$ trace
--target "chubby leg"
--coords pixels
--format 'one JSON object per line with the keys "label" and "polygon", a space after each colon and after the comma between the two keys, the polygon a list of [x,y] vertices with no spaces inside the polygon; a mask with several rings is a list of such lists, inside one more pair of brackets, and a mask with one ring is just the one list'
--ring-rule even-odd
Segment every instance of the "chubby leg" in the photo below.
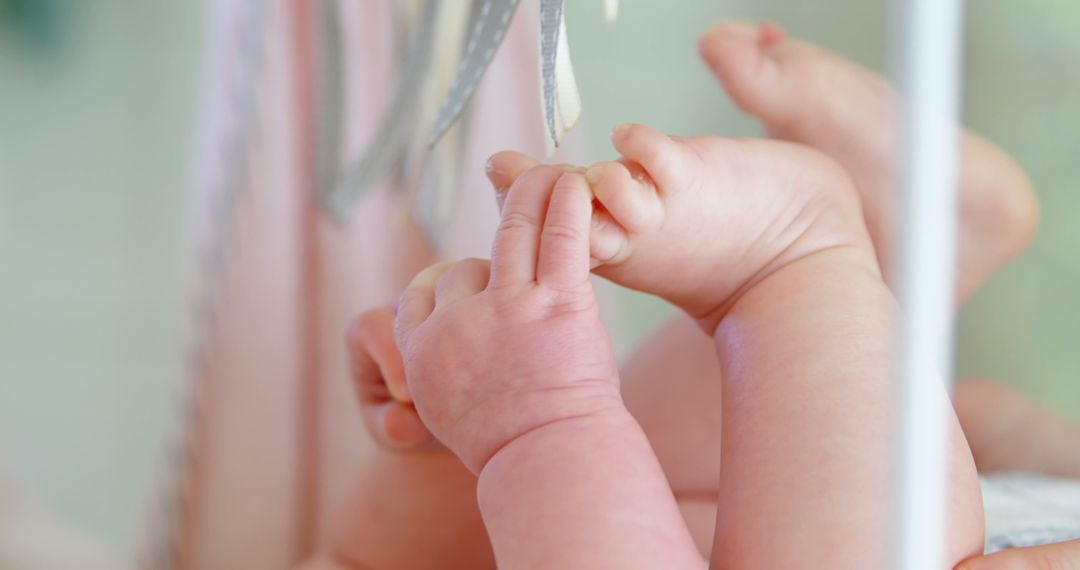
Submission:
{"label": "chubby leg", "polygon": [[[599,272],[618,282],[663,296],[685,309],[705,332],[714,333],[724,379],[722,399],[699,398],[715,407],[722,401],[721,426],[698,427],[697,437],[720,447],[723,469],[712,458],[700,462],[719,471],[719,508],[711,559],[731,567],[761,567],[881,565],[885,552],[889,509],[892,381],[890,353],[894,304],[882,281],[847,177],[812,153],[788,146],[729,140],[673,139],[646,128],[628,126],[612,134],[623,160],[590,168],[589,177],[601,209],[594,233],[611,232],[595,240],[593,256],[604,263]],[[958,561],[981,548],[981,506],[971,458],[958,428],[951,433],[951,561]],[[698,481],[679,468],[679,459],[691,463],[703,455],[678,444],[666,460],[672,486],[700,491],[701,501],[683,503],[683,513],[699,517],[708,511],[708,473]],[[642,365],[636,370],[653,377],[626,387],[628,401],[639,399],[628,392],[642,389],[640,417],[645,428],[660,422],[643,419],[658,408],[657,416],[692,417],[686,406],[654,398],[657,371]],[[663,434],[649,433],[655,447],[663,449],[679,438],[669,428]],[[492,166],[497,171],[519,157],[506,157]],[[940,413],[952,414],[942,390]],[[860,545],[854,548],[836,548],[843,543]]]}
{"label": "chubby leg", "polygon": [[[735,567],[761,568],[798,567],[860,568],[885,566],[888,552],[893,426],[893,340],[895,304],[876,271],[851,259],[845,251],[833,251],[790,267],[749,291],[723,320],[715,336],[723,377],[723,436],[718,515],[713,558]],[[949,566],[979,551],[982,543],[980,504],[973,469],[950,482],[951,500],[947,510],[961,515],[950,527],[961,532],[950,539]],[[961,459],[967,450],[957,429],[951,456]],[[939,408],[926,413],[949,413],[943,390]]]}
{"label": "chubby leg", "polygon": [[[897,238],[894,214],[898,209],[894,192],[893,158],[895,147],[894,92],[883,78],[839,56],[812,45],[786,37],[782,30],[772,24],[722,23],[703,34],[698,45],[702,56],[740,108],[760,119],[771,136],[812,146],[837,160],[854,179],[862,197],[866,220],[885,274],[891,280],[892,258]],[[1031,183],[1017,162],[995,145],[969,131],[962,132],[959,197],[958,302],[963,302],[998,268],[1025,249],[1034,234],[1037,220],[1037,207]]]}
{"label": "chubby leg", "polygon": [[720,366],[713,343],[692,318],[678,313],[655,330],[621,365],[624,399],[628,408],[642,426],[656,452],[696,543],[703,556],[707,558],[711,550],[715,524],[720,466],[721,398]]}
{"label": "chubby leg", "polygon": [[[888,159],[891,155],[891,93],[886,82],[871,73],[827,52],[786,40],[777,27],[734,24],[715,27],[701,39],[701,52],[742,108],[762,119],[771,133],[781,138],[814,146],[841,162],[858,183],[875,246],[887,268],[895,238],[888,214],[890,205]],[[719,407],[701,410],[702,401],[719,401],[719,367],[692,321],[680,315],[673,317],[644,342],[624,366],[627,399],[657,446],[696,538],[711,535],[711,491],[702,492],[700,482],[719,469],[719,456],[699,444],[721,422]],[[1037,216],[1032,187],[1017,164],[997,147],[967,131],[963,136],[958,300],[964,300],[994,270],[1025,247],[1033,232]],[[975,426],[984,415],[973,403],[981,399],[974,385],[960,384],[955,397],[959,418],[972,441],[979,467],[993,466],[994,439],[978,436],[986,431]],[[1076,432],[1071,427],[1027,413],[1028,418],[1045,427],[1038,442],[1024,440],[1039,450]],[[648,388],[651,382],[669,387],[671,392],[662,395],[663,388]],[[671,413],[678,409],[694,410],[685,414]],[[697,379],[688,378],[685,373],[703,375]],[[634,398],[637,389],[646,397]],[[693,418],[680,422],[671,418]]]}
{"label": "chubby leg", "polygon": [[1080,478],[1080,424],[1073,423],[1031,399],[998,383],[985,380],[970,380],[957,383],[953,398],[954,405],[980,471],[1026,471],[1061,477]]}

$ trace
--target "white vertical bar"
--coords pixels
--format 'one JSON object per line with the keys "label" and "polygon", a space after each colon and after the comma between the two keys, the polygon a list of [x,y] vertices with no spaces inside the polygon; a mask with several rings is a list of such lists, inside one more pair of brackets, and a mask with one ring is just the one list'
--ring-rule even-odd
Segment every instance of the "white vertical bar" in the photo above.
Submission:
{"label": "white vertical bar", "polygon": [[900,421],[895,568],[905,570],[922,570],[944,568],[946,451],[948,441],[944,392],[951,378],[952,311],[954,292],[957,157],[959,144],[957,125],[962,21],[962,0],[892,0],[894,21],[893,48],[902,100],[899,170],[904,200],[899,275],[899,294],[904,313],[900,333],[899,373],[902,391]]}

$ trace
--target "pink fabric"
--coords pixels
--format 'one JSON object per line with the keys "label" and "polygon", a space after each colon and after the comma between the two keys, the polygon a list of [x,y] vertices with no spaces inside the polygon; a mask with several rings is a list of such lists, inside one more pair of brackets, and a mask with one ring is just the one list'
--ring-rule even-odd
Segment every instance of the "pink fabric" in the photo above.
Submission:
{"label": "pink fabric", "polygon": [[[200,331],[208,348],[205,367],[188,380],[199,384],[195,421],[188,427],[193,448],[184,478],[182,513],[178,526],[179,568],[285,568],[294,554],[297,439],[299,356],[298,266],[301,258],[299,228],[293,136],[292,107],[291,51],[288,42],[272,40],[288,36],[283,12],[267,14],[265,49],[265,62],[258,91],[256,121],[261,136],[253,139],[249,157],[252,177],[240,195],[231,231],[215,227],[224,199],[220,193],[224,177],[230,165],[223,163],[224,147],[240,126],[228,99],[241,75],[236,39],[251,14],[242,1],[217,6],[212,52],[208,83],[214,91],[206,99],[207,120],[199,147],[203,152],[196,187],[193,223],[200,258],[216,232],[225,231],[225,270],[213,294],[217,300],[211,329]],[[202,266],[196,265],[197,279],[210,279]],[[197,283],[196,289],[215,286],[212,282]]]}
{"label": "pink fabric", "polygon": [[[501,149],[516,149],[542,157],[543,143],[538,98],[536,3],[525,1],[518,10],[507,39],[482,82],[474,102],[457,208],[438,253],[432,250],[398,194],[384,181],[360,201],[344,226],[336,226],[305,202],[310,199],[296,133],[297,53],[288,4],[276,3],[267,21],[265,70],[258,90],[260,107],[252,163],[252,183],[239,204],[236,228],[227,241],[227,271],[219,291],[216,323],[209,334],[210,350],[194,433],[195,451],[186,477],[188,490],[179,541],[182,568],[287,568],[307,553],[303,537],[305,501],[312,508],[316,542],[325,541],[328,521],[373,445],[363,427],[347,373],[343,334],[349,321],[362,310],[392,302],[414,273],[438,258],[487,257],[497,219],[492,192],[482,170],[487,156]],[[395,48],[389,0],[344,3],[347,79],[346,156],[355,158],[369,142],[394,85]],[[225,85],[236,70],[230,68],[231,21],[244,11],[245,0],[234,0],[224,8],[218,3],[212,46],[218,56],[211,69],[203,157],[194,210],[197,234],[204,235],[217,200],[211,189],[223,170],[214,152],[230,127],[230,118],[220,110],[228,93]],[[305,382],[315,387],[314,410],[303,411]],[[314,418],[314,432],[305,440],[304,417]],[[559,155],[572,156],[575,137],[571,135]],[[304,346],[315,348],[314,360],[305,365]],[[315,467],[302,465],[306,456],[316,458]],[[303,448],[312,439],[315,449]]]}

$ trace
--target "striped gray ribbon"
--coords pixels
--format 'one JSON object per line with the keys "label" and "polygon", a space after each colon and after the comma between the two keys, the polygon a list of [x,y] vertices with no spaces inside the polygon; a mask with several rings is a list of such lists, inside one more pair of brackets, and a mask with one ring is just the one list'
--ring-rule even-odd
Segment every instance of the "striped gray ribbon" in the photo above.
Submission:
{"label": "striped gray ribbon", "polygon": [[[394,93],[392,106],[383,116],[372,143],[335,183],[321,183],[321,202],[336,219],[344,220],[353,204],[404,158],[410,134],[414,131],[421,87],[428,78],[432,57],[434,29],[440,2],[427,0],[424,6],[420,23],[411,36],[410,45]],[[468,42],[452,83],[436,114],[434,129],[428,143],[432,148],[461,116],[504,38],[520,0],[484,0],[472,13]],[[332,106],[324,111],[321,131],[326,137],[320,137],[320,154],[335,152],[340,147],[331,140],[341,135],[331,121],[340,122],[340,107],[332,94],[327,94],[323,102]],[[335,60],[338,48],[327,45],[324,70],[329,73],[340,73],[340,60]],[[333,163],[334,157],[323,156],[319,164]],[[327,89],[340,89],[331,82],[326,82]],[[332,168],[323,166],[322,173],[331,172]],[[327,26],[333,26],[332,20],[327,20]],[[320,177],[328,181],[332,177]]]}
{"label": "striped gray ribbon", "polygon": [[[440,4],[437,0],[426,0],[419,25],[414,31],[390,109],[384,114],[371,144],[334,184],[323,182],[319,184],[322,203],[337,220],[344,220],[350,207],[396,164],[403,160],[410,135],[414,131],[420,92],[431,66],[435,21]],[[468,104],[503,40],[520,0],[482,0],[478,9],[474,9],[469,26],[470,32],[465,50],[452,82],[438,109],[428,147],[433,147],[457,121]],[[556,116],[559,112],[558,58],[564,7],[564,0],[540,0],[540,39],[542,94],[549,147],[557,147],[564,127]],[[341,126],[329,123],[341,123],[340,85],[324,79],[324,107],[320,143],[320,180],[331,180],[333,157],[327,160],[325,154],[337,152]],[[326,44],[324,72],[341,74],[339,48]],[[329,41],[340,47],[340,42],[330,37]],[[333,27],[333,15],[326,24]]]}
{"label": "striped gray ribbon", "polygon": [[429,146],[434,146],[459,117],[462,111],[473,95],[480,80],[488,68],[505,35],[520,0],[484,0],[470,25],[471,32],[462,60],[447,94],[443,100],[438,111],[433,132],[429,140]]}
{"label": "striped gray ribbon", "polygon": [[428,78],[431,61],[434,28],[441,3],[437,0],[426,0],[421,15],[420,22],[412,37],[398,81],[393,94],[391,106],[384,114],[371,142],[358,160],[350,165],[335,185],[320,197],[324,206],[337,220],[344,220],[350,207],[382,177],[386,175],[392,165],[400,160],[415,126],[416,113],[423,84]]}
{"label": "striped gray ribbon", "polygon": [[559,41],[560,24],[563,14],[564,4],[563,0],[541,0],[540,11],[540,33],[542,89],[546,123],[548,134],[554,146],[558,146],[558,142],[561,137],[556,126],[556,100],[557,96],[556,73],[556,63]]}
{"label": "striped gray ribbon", "polygon": [[345,93],[344,80],[345,74],[343,37],[338,0],[320,0],[321,27],[320,42],[321,52],[316,75],[318,100],[314,162],[315,188],[320,197],[329,196],[338,183],[342,144],[344,139],[343,130],[345,123]]}

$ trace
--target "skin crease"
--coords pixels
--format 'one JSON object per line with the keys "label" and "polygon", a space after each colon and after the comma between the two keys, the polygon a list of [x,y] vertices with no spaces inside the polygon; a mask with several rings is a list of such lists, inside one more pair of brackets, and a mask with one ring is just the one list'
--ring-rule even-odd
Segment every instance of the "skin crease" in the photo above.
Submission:
{"label": "skin crease", "polygon": [[[855,177],[866,206],[866,191],[877,188],[874,177],[883,179],[877,158],[852,151],[864,148],[877,149],[879,156],[889,151],[880,149],[881,143],[862,145],[847,143],[864,137],[866,120],[878,120],[872,114],[856,121],[846,120],[841,110],[860,107],[833,97],[821,98],[812,90],[800,89],[801,96],[787,101],[773,99],[770,105],[754,105],[754,79],[736,75],[724,63],[738,60],[730,55],[745,49],[779,46],[770,56],[792,55],[786,59],[774,57],[770,65],[781,62],[775,69],[791,69],[803,77],[827,74],[845,81],[859,93],[880,93],[880,80],[868,90],[856,83],[871,74],[846,63],[837,66],[838,57],[819,51],[795,49],[775,29],[763,32],[768,38],[759,45],[741,38],[742,30],[721,26],[709,31],[701,42],[703,56],[718,75],[740,106],[763,119],[770,132],[817,147],[833,156]],[[719,468],[719,456],[715,462],[700,451],[708,445],[708,438],[696,445],[702,430],[679,431],[668,428],[672,411],[685,414],[686,404],[704,401],[700,398],[679,398],[672,383],[694,387],[700,385],[716,392],[716,384],[697,380],[715,378],[717,365],[709,344],[698,328],[680,316],[674,319],[648,341],[627,365],[623,381],[628,405],[645,428],[658,451],[673,486],[684,491],[680,505],[688,519],[697,518],[705,522],[715,511],[715,502],[699,500],[703,494],[707,498],[710,481],[693,476],[695,472],[716,473]],[[966,207],[961,229],[974,228],[961,234],[960,269],[962,280],[958,298],[965,298],[994,269],[1025,246],[1036,223],[1029,184],[1011,159],[981,139],[965,133],[964,150],[962,204],[987,205],[991,207]],[[979,405],[984,391],[965,389],[966,384],[960,384],[956,395],[957,407],[970,438],[978,430],[968,427],[983,406]],[[1047,424],[1044,416],[1034,415],[1023,425],[1047,427],[1029,430],[1044,437],[1040,439],[1016,438],[1027,442],[1034,466],[1040,466],[1038,449],[1043,446],[1029,444],[1053,440],[1063,422]],[[828,115],[834,122],[823,121],[818,129],[790,128],[785,133],[780,124],[797,125],[799,112],[809,116]],[[497,188],[505,188],[518,173],[494,171],[490,173]],[[607,237],[609,252],[612,240],[610,221],[602,218],[592,237]],[[1066,552],[1054,546],[1021,551],[1032,560],[1043,560],[1042,552]],[[701,413],[703,424],[720,423],[720,413]],[[680,468],[687,457],[696,457],[695,467],[706,464],[697,470]],[[871,232],[879,242],[888,238],[888,232],[879,232],[871,225]],[[658,373],[668,378],[666,384],[653,381]],[[989,444],[976,449],[977,461],[981,451],[992,450]],[[827,103],[835,107],[822,114],[820,106]],[[962,402],[969,402],[970,415],[963,412]],[[439,455],[424,446],[423,455]],[[370,372],[358,374],[360,378],[374,378]],[[1080,549],[1080,544],[1071,543],[1062,547]],[[965,241],[984,247],[965,247]],[[785,89],[773,89],[774,93],[793,92]],[[771,78],[784,78],[784,73],[776,73]],[[979,242],[980,235],[993,239]],[[689,454],[679,451],[686,448],[693,452]],[[1003,557],[990,557],[995,563]],[[963,200],[970,193],[974,198]]]}
{"label": "skin crease", "polygon": [[[895,236],[889,195],[892,103],[895,97],[887,83],[876,75],[818,47],[787,38],[777,26],[731,23],[715,26],[698,41],[702,56],[740,108],[758,117],[772,136],[813,146],[835,158],[853,177],[863,197],[864,211],[883,268],[890,268]],[[1037,225],[1037,208],[1030,180],[1011,157],[984,139],[965,130],[961,142],[957,300],[962,304],[996,269],[1028,247]],[[991,470],[997,467],[1080,477],[1080,453],[1065,441],[1074,441],[1079,428],[1039,409],[1020,396],[984,382],[960,384],[954,396],[957,411],[981,467]],[[1033,566],[1048,560],[1073,560],[1067,552],[1080,549],[1080,542],[1035,548],[989,558],[988,568],[1005,567],[1005,559],[1029,560]],[[1014,417],[1008,437],[1000,437],[1001,417]]]}
{"label": "skin crease", "polygon": [[[449,567],[494,568],[494,562],[475,502],[475,479],[451,453],[429,442],[412,448],[391,442],[375,460],[380,467],[368,469],[361,477],[356,498],[343,508],[337,524],[337,563],[325,558],[310,568],[428,568],[434,554]],[[961,423],[974,447],[976,462],[1007,460],[1015,454],[998,452],[995,444],[1004,443],[1008,449],[1029,448],[1027,470],[1045,472],[1064,467],[1059,476],[1080,477],[1080,456],[1072,445],[1080,428],[1017,393],[990,381],[969,381],[958,384],[954,398]],[[719,374],[712,347],[695,323],[682,316],[662,326],[654,337],[625,364],[624,371],[636,370],[640,379],[666,377],[670,382],[707,381]],[[708,534],[701,540],[711,541],[715,500],[707,500],[707,490],[716,486],[711,477],[695,481],[692,474],[701,470],[686,470],[681,464],[698,466],[708,455],[681,453],[679,444],[700,449],[709,447],[708,434],[700,430],[667,430],[648,434],[674,487],[681,490],[680,506],[692,529]],[[405,382],[398,366],[378,367],[372,361],[391,362],[398,352],[393,344],[393,309],[385,306],[357,318],[348,336],[352,355],[365,353],[374,357],[353,358],[354,385],[359,393],[370,392],[386,395],[383,404],[389,400],[386,384]],[[672,424],[670,418],[685,414],[699,419],[695,424],[720,422],[710,402],[686,401],[666,383],[648,382],[632,385],[633,377],[624,373],[623,389],[627,405],[644,427]],[[987,558],[988,569],[1063,567],[1080,553],[1080,540],[1068,543],[1008,551]],[[373,496],[383,498],[390,508],[380,509],[378,517],[358,516]],[[695,357],[682,359],[665,368],[661,356],[688,346]],[[369,328],[364,338],[382,338],[378,343],[354,344],[356,328]],[[1011,427],[1003,439],[995,426],[1004,416]],[[446,484],[467,486],[467,491],[451,491]],[[998,468],[1008,470],[1020,468],[1003,462]],[[1061,466],[1062,459],[1071,459],[1073,467]],[[710,472],[719,473],[719,456]],[[391,354],[380,354],[381,347],[392,350]],[[373,401],[372,397],[361,395],[361,401]],[[386,473],[386,477],[372,477],[372,473]],[[378,493],[362,492],[377,487]],[[456,531],[447,538],[445,530]]]}
{"label": "skin crease", "polygon": [[[704,303],[695,294],[699,291],[726,291],[728,295],[740,296],[748,289],[752,289],[769,275],[771,267],[782,267],[812,251],[854,247],[869,252],[869,240],[865,239],[858,203],[844,174],[822,157],[798,147],[762,141],[707,141],[712,145],[701,145],[702,139],[669,139],[648,128],[632,126],[632,137],[660,139],[654,147],[640,141],[627,141],[627,132],[613,132],[613,143],[624,155],[623,162],[601,164],[590,169],[589,173],[597,199],[604,208],[600,215],[610,217],[594,225],[592,256],[608,261],[596,272],[621,284],[659,295],[680,306],[696,318],[707,334],[713,331],[718,318],[717,311],[729,311],[730,300],[707,296]],[[719,188],[753,188],[755,197],[763,193],[773,198],[777,195],[787,196],[788,176],[801,172],[795,176],[807,191],[797,197],[808,201],[797,203],[790,210],[778,209],[757,212],[767,220],[770,213],[783,221],[780,229],[767,223],[761,224],[776,241],[764,243],[777,249],[753,250],[743,244],[735,249],[751,267],[755,260],[771,260],[758,269],[739,273],[738,264],[725,261],[725,255],[734,255],[723,249],[682,248],[677,245],[689,239],[679,233],[679,227],[693,227],[700,232],[708,232],[690,218],[679,221],[678,216],[690,216],[702,211],[710,211],[710,195],[688,207],[677,204],[664,203],[658,208],[667,216],[673,217],[672,224],[676,229],[670,230],[663,224],[669,220],[662,219],[643,226],[632,221],[628,229],[619,221],[627,218],[626,211],[635,208],[634,197],[647,194],[656,179],[665,179],[673,191],[655,190],[655,194],[668,201],[682,195],[692,195],[693,183],[680,184],[678,180],[664,175],[664,165],[657,167],[653,164],[680,150],[668,146],[666,152],[650,152],[650,148],[661,148],[671,142],[684,146],[685,159],[674,170],[695,173],[688,177],[696,183],[711,176],[722,177],[731,173],[751,173],[751,177],[704,183]],[[950,559],[956,562],[976,551],[981,543],[981,506],[971,456],[953,417],[950,421],[951,433],[952,481],[951,485],[953,501],[948,509],[954,522],[950,526],[955,532]],[[711,460],[703,460],[705,466],[684,471],[668,468],[669,477],[680,496],[680,504],[701,547],[703,538],[712,537],[712,527],[707,522],[710,512],[715,513],[715,499],[699,500],[709,488],[714,488],[717,470]],[[728,419],[728,413],[706,412],[699,416],[712,431],[699,428],[684,441],[700,442],[703,447],[687,449],[693,445],[665,439],[663,444],[654,444],[665,432],[672,432],[670,415],[645,411],[646,417],[638,415],[655,446],[668,456],[703,457],[702,449],[710,448],[709,441],[715,442],[715,433],[735,431],[722,422]],[[864,419],[870,424],[888,412],[888,400],[879,399],[892,394],[892,389],[885,380],[880,378],[872,391],[863,394],[859,404],[851,403],[831,411],[835,416],[822,412],[812,425],[803,427],[805,434],[815,426],[824,427],[832,417],[850,419],[857,416],[847,410],[858,408],[865,412],[875,408],[869,403],[878,398],[877,415],[871,415]],[[764,545],[755,545],[752,540],[745,543],[714,545],[713,554],[724,560],[745,560],[748,565],[784,565],[793,561],[771,561],[751,559],[745,551],[760,552],[765,550]],[[735,426],[762,425],[756,420],[773,415],[777,425],[785,425],[781,419],[788,416],[790,411],[781,407],[775,412],[768,412],[770,402],[758,400],[757,413],[750,415],[748,421],[732,421]],[[515,172],[532,163],[530,159],[514,153],[502,153],[491,160],[494,169],[503,172]],[[876,456],[868,452],[863,457],[877,457],[878,462],[851,468],[851,473],[876,474],[867,480],[884,480],[889,475],[872,468],[876,465],[889,465],[888,454]],[[722,398],[704,384],[700,384],[694,396],[679,394],[684,408],[687,401],[728,402],[728,397]],[[723,464],[741,463],[759,468],[743,476],[746,481],[754,479],[762,480],[760,464],[738,459],[740,453],[751,455],[750,450],[737,448],[732,459],[726,453],[722,459]],[[866,371],[866,378],[880,377],[880,370],[889,370],[887,351],[878,351],[877,372]],[[889,339],[892,328],[880,324],[875,333],[864,331],[855,335]],[[695,158],[709,164],[710,173],[698,176],[693,170]],[[769,440],[767,428],[733,440],[751,441],[758,437]],[[802,402],[806,399],[787,395],[774,395],[776,402]],[[759,165],[742,168],[727,167],[728,156],[735,156],[741,165]],[[792,322],[805,321],[800,308],[787,317]],[[754,205],[743,203],[732,209],[741,212],[754,211]],[[633,396],[628,391],[628,404],[636,413],[649,406],[634,406]],[[816,461],[806,457],[806,470],[798,472],[803,474],[812,472]],[[715,267],[689,259],[696,256],[716,261]],[[798,280],[810,284],[814,270],[805,274],[799,273]],[[843,310],[839,307],[834,309],[838,314],[859,313],[853,305]],[[740,532],[723,530],[715,534],[716,538],[736,535]],[[794,244],[784,241],[786,235],[798,235],[800,241]],[[797,448],[776,455],[792,458],[797,456]],[[717,223],[728,231],[738,232],[740,226]],[[656,270],[647,265],[652,258],[663,260]],[[681,290],[681,284],[702,285],[700,289]],[[726,280],[709,282],[708,274],[720,275]],[[625,185],[619,189],[604,189],[604,183]],[[795,211],[808,217],[784,217],[788,211]],[[811,353],[828,354],[826,347],[815,347]],[[839,394],[853,392],[840,384],[835,391]],[[736,412],[736,417],[751,408],[744,403]],[[804,340],[796,338],[776,344],[791,343],[796,346]],[[743,517],[737,529],[752,528]],[[735,345],[727,344],[727,354],[739,352]],[[870,254],[869,268],[876,273],[878,269]],[[746,483],[739,481],[730,485],[734,489],[741,489]],[[867,548],[864,553],[870,561],[874,555],[873,549]],[[649,220],[648,215],[630,216],[633,220]],[[667,390],[677,394],[680,388],[667,384]],[[705,239],[699,237],[699,241],[707,244],[724,241]],[[724,390],[736,387],[732,381],[723,383]],[[786,164],[790,169],[775,168],[776,161]],[[748,338],[768,338],[764,331]],[[836,530],[835,536],[842,536],[851,529]],[[699,273],[687,274],[684,267],[691,267]],[[745,494],[732,491],[733,501]],[[888,434],[879,434],[880,441],[889,441]],[[795,481],[788,481],[788,488],[799,488]],[[641,207],[653,206],[648,201],[640,200]],[[863,531],[874,529],[873,525],[861,525]],[[941,397],[944,414],[946,398],[943,391]],[[785,498],[781,492],[773,497],[778,501]],[[755,173],[764,173],[764,178],[751,178]],[[877,504],[879,511],[883,513],[887,505]],[[880,450],[890,449],[886,443],[880,443]],[[663,374],[662,370],[652,369],[651,374]],[[728,468],[727,474],[737,474],[736,470]],[[723,209],[716,215],[723,221]],[[662,408],[654,401],[650,401],[654,408]],[[772,194],[774,185],[779,186],[780,190]],[[808,225],[802,225],[806,219],[814,220]],[[818,200],[826,200],[828,205],[822,206]],[[799,228],[789,234],[784,229]],[[656,282],[656,275],[661,275],[665,278]],[[614,235],[596,235],[603,231]],[[749,336],[741,334],[735,336],[744,339]],[[773,536],[767,532],[762,532],[761,536]],[[838,374],[831,379],[836,380],[843,376]],[[806,551],[807,546],[793,551]],[[727,504],[722,496],[719,504]],[[839,424],[831,428],[840,431]],[[763,352],[758,358],[767,359]],[[832,326],[822,325],[824,331]],[[637,385],[648,381],[642,378]],[[735,271],[724,271],[731,266]],[[618,197],[622,202],[609,199]],[[751,391],[758,395],[764,391]],[[834,561],[842,566],[844,561]],[[762,241],[751,240],[757,245]],[[779,319],[775,327],[780,329]],[[799,376],[793,370],[791,376]],[[721,375],[713,373],[713,379]]]}
{"label": "skin crease", "polygon": [[499,567],[560,568],[569,565],[591,568],[690,568],[701,562],[647,439],[620,401],[617,369],[589,280],[590,195],[583,175],[551,167],[537,167],[522,175],[508,192],[490,263],[478,260],[436,265],[418,275],[403,294],[395,325],[411,395],[424,424],[478,476],[477,498]]}
{"label": "skin crease", "polygon": [[[698,146],[699,139],[675,139],[686,147],[682,159],[663,164],[678,152],[653,131],[630,126],[638,132],[613,132],[613,143],[626,162],[600,166],[600,176],[590,176],[597,199],[625,232],[625,241],[597,272],[621,284],[658,294],[687,310],[709,334],[718,321],[715,339],[723,371],[723,432],[737,435],[723,440],[720,488],[720,512],[712,550],[713,559],[735,567],[785,567],[801,564],[825,567],[881,564],[885,553],[873,539],[885,535],[881,524],[888,505],[871,497],[887,497],[889,430],[865,430],[887,417],[892,389],[889,376],[893,302],[879,277],[854,196],[843,173],[830,168],[831,163],[782,145],[755,147],[756,141],[735,141],[735,145]],[[765,252],[740,243],[741,258],[759,269],[742,275],[721,250],[689,252],[696,260],[680,258],[680,227],[696,227],[691,213],[710,212],[738,244],[739,225],[727,225],[722,209],[711,210],[709,200],[690,193],[695,184],[724,193],[725,188],[749,189],[774,199],[793,186],[805,192],[794,197],[796,216],[787,218],[785,210],[756,210],[753,204],[739,204],[734,210],[757,213],[774,242],[764,241]],[[973,466],[954,419],[952,442],[954,503],[950,507],[957,532],[949,557],[956,561],[981,548],[981,516],[965,516],[960,513],[982,513]],[[730,296],[703,313],[682,299],[695,297],[671,285],[700,282],[703,277],[679,269],[701,259],[717,260],[716,268],[739,285],[725,289]],[[656,184],[665,219],[652,227],[636,224],[649,216],[626,216],[633,206],[610,199],[621,196],[628,202],[651,181]],[[844,491],[834,496],[827,490],[857,487],[866,491],[854,504]],[[634,268],[633,261],[664,260],[661,271]],[[764,542],[779,536],[792,537],[793,544],[771,549]],[[834,546],[843,539],[864,545],[858,553]],[[840,449],[848,451],[824,467],[819,459]],[[851,358],[848,339],[864,339],[864,345]],[[671,280],[657,286],[646,277],[660,272]],[[685,209],[677,202],[680,196],[694,196],[693,206]],[[734,155],[742,167],[726,169],[725,159]],[[837,316],[847,314],[865,315],[858,324]],[[620,189],[604,190],[604,181],[613,179]],[[705,289],[725,292],[722,283],[713,282]],[[767,222],[770,212],[783,222],[774,227]],[[795,228],[796,241],[785,242],[786,231]],[[638,165],[646,176],[637,176],[627,162]],[[845,434],[843,446],[834,447],[836,434]],[[695,157],[709,168],[694,171]],[[835,395],[827,400],[815,396],[821,390]],[[784,176],[797,172],[798,187]],[[656,143],[633,141],[632,137],[658,139]],[[758,177],[738,178],[744,173],[768,173]],[[827,507],[805,499],[815,494]],[[664,226],[670,216],[675,230]],[[766,158],[755,164],[758,151]],[[942,412],[948,409],[942,392]],[[812,363],[823,358],[821,369]],[[846,357],[830,358],[839,351]]]}
{"label": "skin crease", "polygon": [[[613,136],[616,147],[645,174],[638,178],[626,164],[603,165],[607,172],[594,180],[593,191],[614,221],[625,228],[622,258],[610,266],[643,263],[625,275],[640,275],[651,257],[677,284],[694,281],[675,272],[693,260],[668,254],[684,237],[669,228],[701,226],[693,216],[715,216],[737,247],[713,249],[705,259],[728,272],[705,289],[663,286],[659,293],[691,310],[706,333],[716,329],[716,345],[725,369],[725,431],[740,434],[723,447],[725,461],[738,467],[721,472],[720,503],[740,507],[720,514],[713,558],[738,567],[787,566],[800,561],[831,567],[881,563],[885,545],[873,543],[886,522],[888,429],[851,429],[881,422],[892,392],[888,362],[894,303],[879,275],[853,190],[843,173],[822,156],[780,143],[671,138],[645,127],[630,126]],[[516,278],[504,278],[497,267],[508,263],[502,228],[527,232],[541,215],[517,215],[517,204],[536,168],[517,179],[503,204],[504,223],[495,241],[490,282],[478,261],[443,280],[465,265],[438,266],[420,275],[403,297],[397,323],[411,394],[426,425],[479,476],[479,503],[498,560],[545,565],[591,558],[597,567],[655,567],[666,556],[684,557],[683,564],[696,567],[696,553],[653,454],[628,414],[580,407],[566,412],[558,402],[594,403],[591,380],[587,397],[574,397],[581,385],[557,378],[604,378],[589,362],[563,367],[575,358],[568,348],[585,344],[595,333],[548,353],[544,338],[573,335],[543,310],[544,324],[527,335],[535,345],[519,354],[513,350],[518,324],[530,331],[536,315],[505,308],[534,305],[535,286],[526,270]],[[579,277],[562,285],[586,283],[590,255],[588,194],[582,189],[578,230],[549,232],[579,242]],[[632,507],[639,516],[616,516],[614,520],[650,520],[650,529],[630,528],[618,533],[620,546],[600,547],[612,537],[612,516]],[[640,464],[650,476],[595,479],[597,469]],[[729,154],[753,165],[767,165],[766,157],[783,157],[794,164],[793,169],[724,167]],[[662,209],[636,217],[653,223],[626,227],[622,220],[635,209]],[[855,338],[864,340],[858,358],[838,358]],[[537,283],[544,283],[545,259],[543,244],[535,262]],[[431,309],[440,288],[447,288],[447,312]],[[496,379],[495,401],[473,384]],[[758,224],[737,220],[736,210],[759,212]],[[737,210],[712,197],[713,191],[742,202]],[[557,183],[547,216],[562,211]],[[642,200],[619,204],[605,198],[636,194]],[[555,307],[572,306],[575,318],[584,313],[575,301],[561,300]],[[841,539],[862,545],[857,549],[834,548]],[[412,338],[430,322],[437,333]],[[598,323],[593,304],[587,304],[588,323]],[[791,540],[790,548],[775,548],[778,535]],[[488,317],[491,306],[504,308],[498,319]],[[605,445],[586,446],[591,432]],[[553,504],[559,509],[557,518],[544,517]],[[470,328],[454,328],[457,313]],[[819,332],[777,324],[791,321]],[[548,521],[521,528],[519,520]],[[634,284],[643,289],[656,282],[644,279]],[[553,380],[561,399],[551,400]],[[852,484],[867,491],[852,497]],[[861,319],[847,319],[853,307]],[[506,397],[525,404],[504,405]],[[495,334],[478,324],[490,322]],[[790,355],[777,363],[779,350]],[[536,410],[554,417],[533,417]]]}

